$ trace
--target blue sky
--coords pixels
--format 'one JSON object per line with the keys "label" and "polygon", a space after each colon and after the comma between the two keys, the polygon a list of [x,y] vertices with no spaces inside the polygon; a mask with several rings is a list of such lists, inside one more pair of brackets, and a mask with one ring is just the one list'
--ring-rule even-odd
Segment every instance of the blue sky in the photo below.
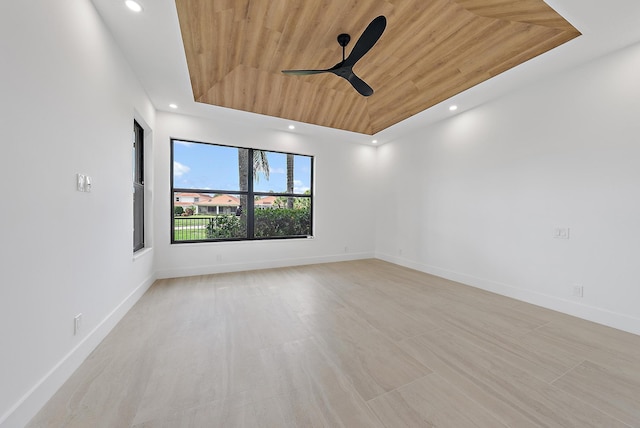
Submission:
{"label": "blue sky", "polygon": [[[238,148],[178,141],[174,141],[174,188],[183,188],[213,189],[230,190],[239,190],[238,165]],[[263,192],[286,192],[286,154],[267,152],[270,170],[269,181],[261,172],[253,190]],[[311,176],[311,157],[296,155],[294,159],[294,193],[303,193],[310,188]]]}

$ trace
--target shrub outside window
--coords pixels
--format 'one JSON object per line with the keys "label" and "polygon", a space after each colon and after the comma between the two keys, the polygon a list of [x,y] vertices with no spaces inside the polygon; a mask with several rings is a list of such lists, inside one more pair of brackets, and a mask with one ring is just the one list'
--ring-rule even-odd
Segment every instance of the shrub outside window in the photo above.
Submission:
{"label": "shrub outside window", "polygon": [[236,240],[252,240],[312,237],[313,175],[313,156],[172,139],[171,144],[171,174],[172,178],[171,193],[171,243],[185,243]]}

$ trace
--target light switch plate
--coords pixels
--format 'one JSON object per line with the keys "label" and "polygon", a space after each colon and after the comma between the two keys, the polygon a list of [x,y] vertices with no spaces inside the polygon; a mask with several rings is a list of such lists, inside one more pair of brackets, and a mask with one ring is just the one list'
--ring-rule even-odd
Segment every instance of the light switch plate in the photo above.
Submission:
{"label": "light switch plate", "polygon": [[76,177],[77,191],[82,192],[86,191],[85,190],[85,176],[82,174],[78,173]]}
{"label": "light switch plate", "polygon": [[77,335],[79,332],[81,327],[82,313],[80,313],[74,317],[74,335]]}

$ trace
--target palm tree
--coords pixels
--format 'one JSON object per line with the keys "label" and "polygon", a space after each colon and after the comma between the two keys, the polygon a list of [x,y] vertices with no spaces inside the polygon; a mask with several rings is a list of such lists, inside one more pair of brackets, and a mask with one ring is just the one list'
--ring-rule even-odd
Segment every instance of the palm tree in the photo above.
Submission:
{"label": "palm tree", "polygon": [[[293,176],[294,162],[294,155],[290,154],[287,154],[286,162],[287,168],[287,193],[294,193],[294,180]],[[294,205],[294,198],[290,197],[287,200],[287,209],[293,209]]]}
{"label": "palm tree", "polygon": [[258,173],[261,172],[264,174],[266,180],[269,181],[269,165],[267,156],[267,152],[262,150],[253,150],[253,178],[255,181],[259,181],[259,177]]}
{"label": "palm tree", "polygon": [[[259,172],[262,172],[267,180],[269,180],[269,165],[266,151],[260,150],[253,150],[253,157],[252,162],[253,168],[253,179],[257,181],[259,180]],[[248,156],[249,150],[240,148],[238,149],[239,183],[240,191],[246,192],[248,189]],[[245,195],[240,195],[241,216],[246,216],[247,202],[248,202],[246,194]]]}
{"label": "palm tree", "polygon": [[[239,176],[239,185],[240,191],[248,191],[247,175],[248,177],[248,149],[238,148],[238,154]],[[240,194],[241,207],[246,207],[246,203],[247,201],[246,196]]]}

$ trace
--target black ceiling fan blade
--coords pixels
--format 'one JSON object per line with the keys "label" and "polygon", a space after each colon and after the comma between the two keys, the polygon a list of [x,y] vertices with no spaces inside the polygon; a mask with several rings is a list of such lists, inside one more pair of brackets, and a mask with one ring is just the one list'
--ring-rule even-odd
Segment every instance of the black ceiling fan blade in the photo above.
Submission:
{"label": "black ceiling fan blade", "polygon": [[358,92],[363,96],[367,97],[373,94],[374,90],[365,82],[353,73],[348,76],[344,78],[349,81],[356,90]]}
{"label": "black ceiling fan blade", "polygon": [[352,66],[371,49],[382,35],[386,27],[386,17],[381,15],[375,18],[367,27],[359,38],[350,54],[344,62],[344,66]]}
{"label": "black ceiling fan blade", "polygon": [[372,20],[357,41],[353,49],[348,57],[344,60],[344,49],[351,37],[347,34],[340,34],[337,39],[343,50],[343,60],[329,69],[319,70],[282,70],[282,73],[290,75],[310,75],[330,72],[349,81],[356,91],[365,97],[374,94],[373,88],[353,73],[352,66],[371,49],[382,35],[386,27],[386,17],[381,15]]}
{"label": "black ceiling fan blade", "polygon": [[324,73],[330,72],[330,70],[282,70],[282,73],[292,75],[308,75]]}

